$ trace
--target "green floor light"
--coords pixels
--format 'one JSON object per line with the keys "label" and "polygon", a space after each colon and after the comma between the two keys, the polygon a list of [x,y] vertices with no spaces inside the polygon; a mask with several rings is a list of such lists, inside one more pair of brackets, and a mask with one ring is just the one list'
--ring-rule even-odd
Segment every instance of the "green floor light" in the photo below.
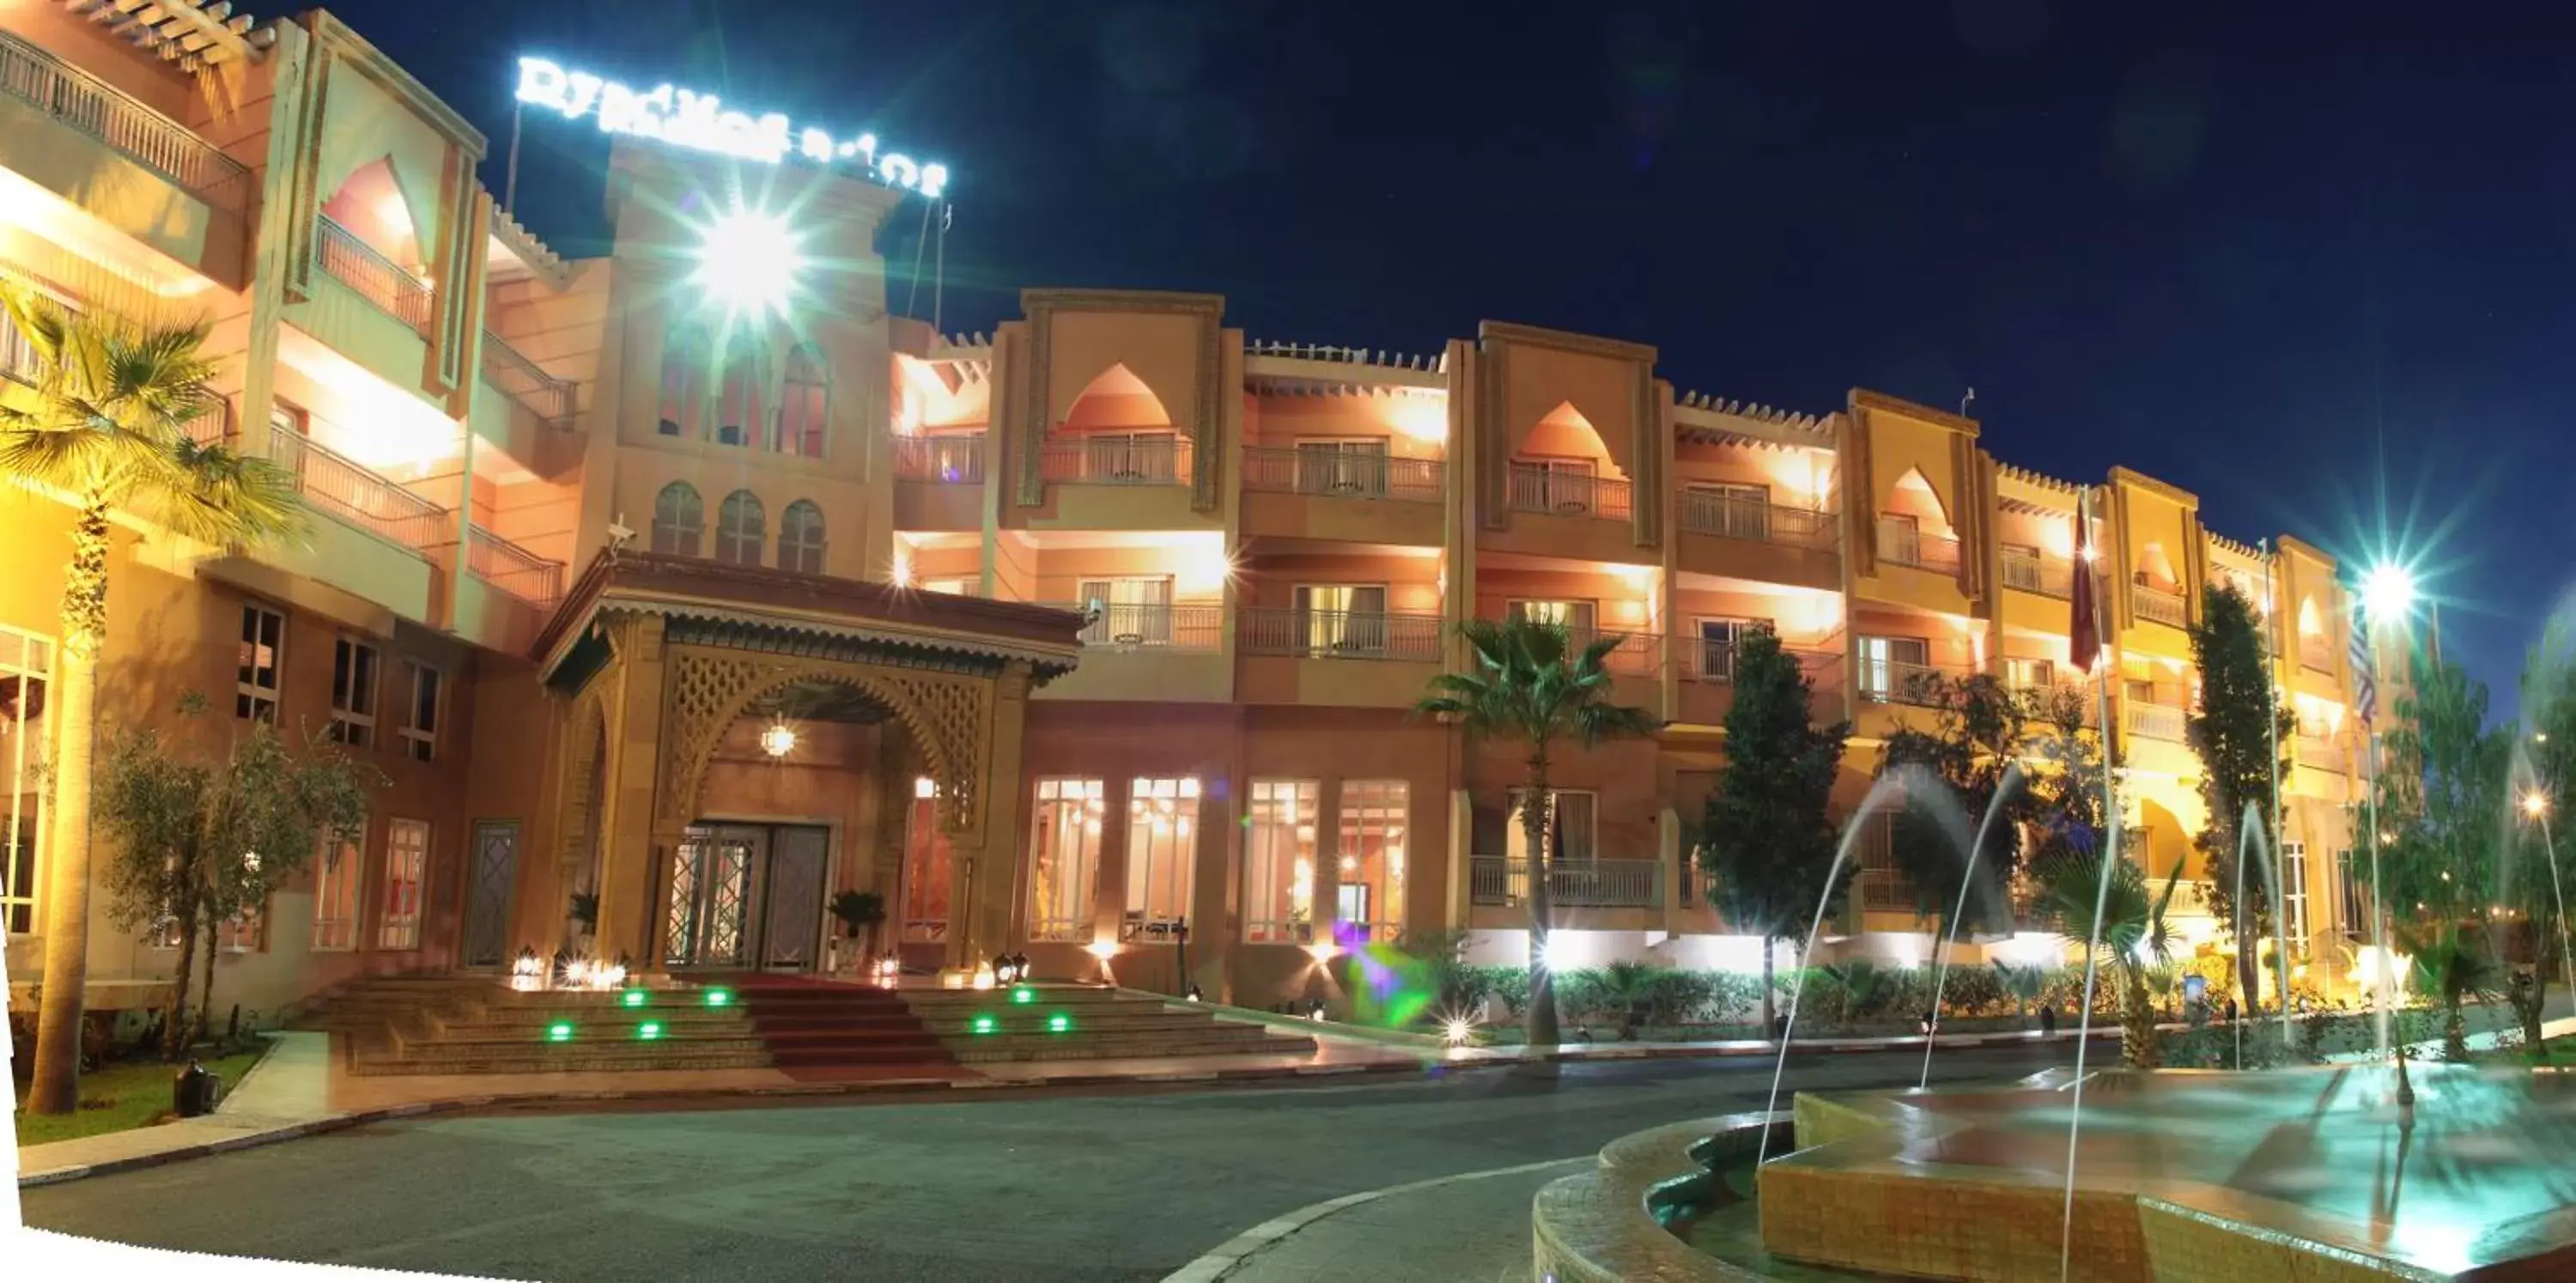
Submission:
{"label": "green floor light", "polygon": [[978,1013],[971,1022],[972,1032],[979,1035],[988,1035],[997,1031],[998,1023],[995,1016],[990,1013]]}
{"label": "green floor light", "polygon": [[628,1008],[640,1008],[646,1004],[648,995],[642,989],[628,989],[621,994],[621,1004]]}
{"label": "green floor light", "polygon": [[704,996],[705,1005],[712,1008],[728,1006],[732,1000],[732,995],[729,990],[721,988],[710,988],[705,991]]}
{"label": "green floor light", "polygon": [[1072,1024],[1069,1014],[1062,1012],[1052,1014],[1048,1019],[1047,1026],[1049,1032],[1059,1034],[1066,1033],[1071,1030]]}
{"label": "green floor light", "polygon": [[663,1032],[663,1026],[661,1022],[648,1020],[638,1026],[638,1037],[644,1040],[655,1040],[661,1037]]}
{"label": "green floor light", "polygon": [[1011,1000],[1016,1004],[1024,1005],[1033,1003],[1035,995],[1034,990],[1025,986],[1014,989]]}
{"label": "green floor light", "polygon": [[556,1021],[548,1027],[546,1036],[549,1042],[569,1042],[574,1035],[574,1025],[567,1021]]}

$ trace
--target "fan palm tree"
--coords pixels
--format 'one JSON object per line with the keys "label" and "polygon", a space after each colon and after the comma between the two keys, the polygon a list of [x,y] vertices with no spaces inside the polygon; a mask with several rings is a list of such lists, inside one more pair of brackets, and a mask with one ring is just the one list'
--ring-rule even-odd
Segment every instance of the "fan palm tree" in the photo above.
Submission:
{"label": "fan palm tree", "polygon": [[[2107,889],[2100,884],[2103,857],[2066,856],[2052,862],[2039,876],[2043,901],[2065,935],[2074,940],[2098,941],[2103,960],[2110,964],[2121,992],[2122,1050],[2125,1063],[2134,1068],[2155,1068],[2160,1059],[2155,1007],[2149,986],[2150,975],[2172,959],[2176,938],[2167,915],[2183,868],[2178,861],[2159,893],[2150,889],[2145,871],[2134,862],[2118,858],[2111,867]],[[2097,895],[2100,909],[2097,934]]]}
{"label": "fan palm tree", "polygon": [[61,606],[59,657],[52,684],[59,738],[53,761],[49,901],[36,1056],[27,1109],[40,1114],[68,1113],[76,1107],[90,886],[91,800],[97,666],[106,632],[111,513],[125,506],[178,536],[229,548],[291,534],[304,525],[291,475],[269,462],[191,439],[188,426],[222,404],[208,384],[214,365],[201,354],[205,325],[140,327],[110,316],[72,312],[13,283],[0,281],[0,304],[37,358],[39,377],[30,408],[0,407],[0,478],[64,499],[77,510]]}
{"label": "fan palm tree", "polygon": [[1569,740],[1586,750],[1610,738],[1652,735],[1661,722],[1640,708],[1612,703],[1614,679],[1605,662],[1624,639],[1613,634],[1579,644],[1566,625],[1516,616],[1505,621],[1469,620],[1459,629],[1473,656],[1473,671],[1438,675],[1415,706],[1418,713],[1454,717],[1471,737],[1515,740],[1526,746],[1526,803],[1519,817],[1532,870],[1528,879],[1530,996],[1526,1018],[1526,1043],[1533,1047],[1552,1047],[1558,1040],[1558,1019],[1544,954],[1551,918],[1547,835],[1551,814],[1549,780],[1558,747]]}
{"label": "fan palm tree", "polygon": [[2478,933],[2453,922],[2400,924],[2396,929],[2397,945],[2413,958],[2407,981],[2418,994],[2435,1002],[2443,1012],[2444,1058],[2456,1062],[2468,1060],[2464,1006],[2468,1001],[2489,1002],[2502,990],[2506,972]]}

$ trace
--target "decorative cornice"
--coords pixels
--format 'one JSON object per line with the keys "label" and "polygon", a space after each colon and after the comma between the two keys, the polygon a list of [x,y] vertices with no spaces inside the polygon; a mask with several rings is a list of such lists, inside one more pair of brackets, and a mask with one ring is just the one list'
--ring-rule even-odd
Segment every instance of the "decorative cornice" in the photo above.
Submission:
{"label": "decorative cornice", "polygon": [[496,202],[492,210],[490,234],[512,252],[529,270],[531,274],[559,293],[569,286],[571,266]]}
{"label": "decorative cornice", "polygon": [[485,136],[399,65],[326,10],[315,9],[303,14],[303,22],[318,44],[332,56],[348,59],[357,69],[426,119],[433,127],[479,162],[488,151]]}
{"label": "decorative cornice", "polygon": [[1183,433],[1192,443],[1192,509],[1209,513],[1219,508],[1223,441],[1222,418],[1227,401],[1219,384],[1224,381],[1222,295],[1143,291],[1023,289],[1022,308],[1032,337],[1028,381],[1028,405],[1021,408],[1017,499],[1021,506],[1037,506],[1045,501],[1041,462],[1051,416],[1051,342],[1055,315],[1065,312],[1107,312],[1181,315],[1195,319],[1195,394]]}
{"label": "decorative cornice", "polygon": [[2197,512],[2199,501],[2197,496],[2174,485],[2120,466],[2114,466],[2109,473],[2109,480],[2115,485],[2125,485],[2157,495],[2181,505],[2188,510]]}
{"label": "decorative cornice", "polygon": [[2204,526],[2201,531],[2212,548],[2247,560],[2259,562],[2264,560],[2264,555],[2257,547],[2239,542],[2209,530]]}
{"label": "decorative cornice", "polygon": [[234,14],[232,0],[207,5],[206,0],[155,0],[151,3],[137,3],[133,0],[60,0],[67,11],[189,73],[233,61],[259,62],[274,43],[277,34],[271,25],[252,30],[253,18],[247,14]]}
{"label": "decorative cornice", "polygon": [[1857,411],[1866,408],[1908,417],[1963,433],[1971,437],[1979,435],[1980,426],[1977,420],[1884,394],[1854,387],[1848,394],[1848,404],[1857,422]]}
{"label": "decorative cornice", "polygon": [[[1727,400],[1696,392],[1677,393],[1675,404],[1678,419],[1685,411],[1739,418],[1793,432],[1819,436],[1831,436],[1830,415],[1806,414],[1759,404]],[[1758,439],[1722,426],[1713,426],[1708,430]]]}
{"label": "decorative cornice", "polygon": [[2079,484],[2050,477],[2040,473],[1999,461],[1998,468],[2001,478],[2064,495],[2071,501],[2079,496],[2082,488]]}
{"label": "decorative cornice", "polygon": [[1033,318],[1039,310],[1064,312],[1097,311],[1176,313],[1222,317],[1225,299],[1220,295],[1182,292],[1081,289],[1024,289],[1021,293],[1022,311]]}
{"label": "decorative cornice", "polygon": [[1525,344],[1579,354],[1642,362],[1650,367],[1657,361],[1658,349],[1651,345],[1579,334],[1513,323],[1488,320],[1480,322],[1478,334],[1480,340]]}

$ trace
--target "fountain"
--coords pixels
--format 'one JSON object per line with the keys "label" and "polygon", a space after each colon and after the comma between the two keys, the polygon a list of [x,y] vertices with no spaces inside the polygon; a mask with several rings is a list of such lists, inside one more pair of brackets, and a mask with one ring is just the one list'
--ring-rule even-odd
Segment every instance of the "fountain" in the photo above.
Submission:
{"label": "fountain", "polygon": [[1952,913],[1946,921],[1943,941],[1935,959],[1935,981],[1930,1008],[1934,1026],[1925,1030],[1925,1047],[1918,1089],[1928,1088],[1935,1037],[1943,1008],[1949,957],[1956,944],[1957,934],[1975,878],[1978,860],[1986,848],[1992,825],[2006,802],[2025,781],[2021,764],[2017,761],[2008,764],[1967,851],[1959,893]]}
{"label": "fountain", "polygon": [[[2249,915],[2245,911],[2244,889],[2249,846],[2260,847],[2261,862],[2275,921],[2274,963],[2277,969],[2276,991],[2280,1008],[2280,1025],[2285,1048],[2294,1044],[2296,1036],[2291,1014],[2291,977],[2283,898],[2278,872],[2273,861],[2271,844],[2264,831],[2261,811],[2256,803],[2249,801],[2239,824],[2235,869],[2234,904],[2236,920],[2233,933],[2240,951],[2248,947],[2243,927]],[[2236,1068],[2243,1069],[2243,1021],[2237,1021],[2235,1032]],[[2253,995],[2248,995],[2248,1013],[2250,1017]]]}

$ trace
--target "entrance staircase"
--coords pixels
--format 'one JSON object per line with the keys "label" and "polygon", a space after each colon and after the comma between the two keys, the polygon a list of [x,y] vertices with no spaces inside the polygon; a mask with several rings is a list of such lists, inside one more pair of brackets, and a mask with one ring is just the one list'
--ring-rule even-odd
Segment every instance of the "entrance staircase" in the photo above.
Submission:
{"label": "entrance staircase", "polygon": [[1038,983],[985,990],[911,989],[899,991],[910,1009],[959,1063],[1077,1059],[1186,1057],[1255,1054],[1312,1055],[1317,1045],[1309,1035],[1278,1032],[1263,1024],[1223,1019],[1203,1007],[1159,995],[1105,987]]}
{"label": "entrance staircase", "polygon": [[638,1000],[616,991],[521,992],[489,977],[383,977],[359,982],[329,998],[299,1024],[332,1033],[350,1072],[369,1075],[448,1075],[758,1068],[772,1063],[749,1015],[733,1005],[709,1006],[705,991],[683,988],[642,990]]}

